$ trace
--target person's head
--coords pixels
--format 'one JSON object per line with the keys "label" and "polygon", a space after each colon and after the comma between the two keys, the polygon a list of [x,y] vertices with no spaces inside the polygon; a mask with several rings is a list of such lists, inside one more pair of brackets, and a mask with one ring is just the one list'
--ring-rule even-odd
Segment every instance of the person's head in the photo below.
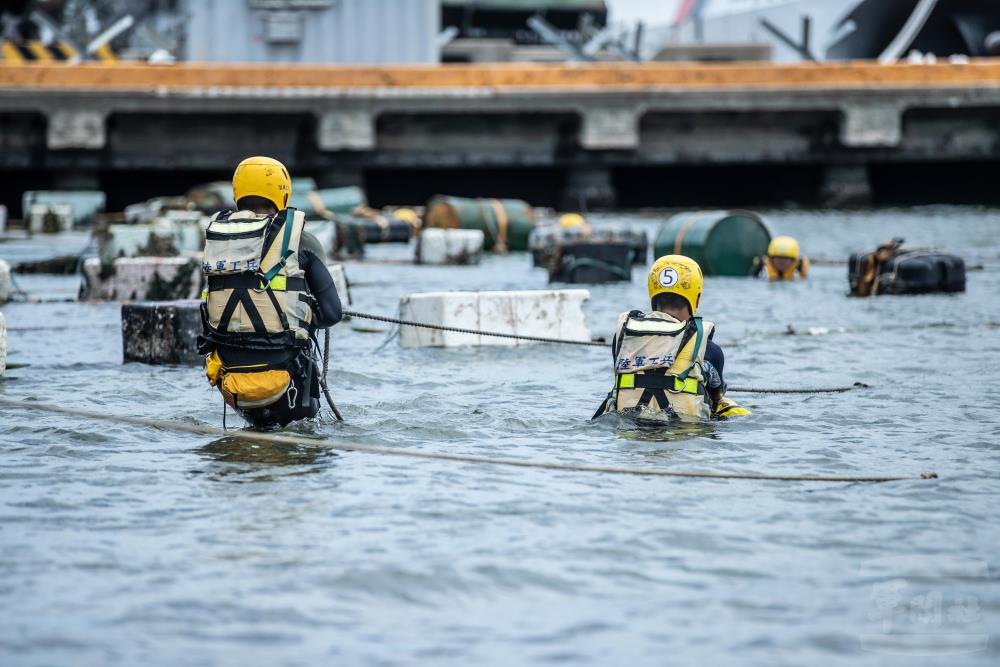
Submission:
{"label": "person's head", "polygon": [[768,247],[768,255],[772,264],[779,273],[784,273],[791,269],[797,262],[800,256],[800,249],[798,243],[793,237],[787,236],[779,236],[772,239]]}
{"label": "person's head", "polygon": [[648,293],[651,300],[651,307],[655,310],[666,313],[679,320],[686,320],[694,316],[699,305],[703,284],[703,274],[697,262],[690,258],[680,255],[667,255],[657,259],[652,266],[648,275]]}
{"label": "person's head", "polygon": [[270,157],[256,156],[243,160],[236,168],[233,178],[233,187],[234,199],[239,210],[251,210],[256,213],[272,215],[286,208],[292,193],[290,176],[284,165]]}

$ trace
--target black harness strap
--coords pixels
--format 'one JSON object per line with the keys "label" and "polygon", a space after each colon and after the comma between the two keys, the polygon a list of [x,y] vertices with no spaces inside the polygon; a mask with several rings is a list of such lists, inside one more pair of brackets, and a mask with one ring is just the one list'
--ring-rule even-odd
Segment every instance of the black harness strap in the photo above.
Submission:
{"label": "black harness strap", "polygon": [[265,290],[270,300],[273,307],[277,313],[284,331],[289,331],[289,324],[283,309],[279,305],[273,290],[271,288],[269,284]]}
{"label": "black harness strap", "polygon": [[235,290],[233,295],[238,295],[239,301],[243,305],[246,312],[256,333],[267,335],[267,331],[262,318],[258,310],[252,300],[248,292],[244,290]]}
{"label": "black harness strap", "polygon": [[[228,289],[252,289],[259,290],[261,287],[261,278],[259,274],[253,274],[246,273],[217,276],[208,276],[208,291],[218,291]],[[292,278],[290,277],[286,279],[286,290],[304,292],[308,288],[304,278]]]}
{"label": "black harness strap", "polygon": [[237,289],[231,295],[224,308],[219,320],[218,330],[224,332],[228,331],[231,320],[237,306],[241,302],[240,293]]}

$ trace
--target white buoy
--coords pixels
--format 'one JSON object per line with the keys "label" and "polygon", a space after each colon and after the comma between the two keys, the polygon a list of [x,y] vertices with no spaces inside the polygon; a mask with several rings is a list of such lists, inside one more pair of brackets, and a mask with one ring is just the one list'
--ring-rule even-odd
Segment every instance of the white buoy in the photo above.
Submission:
{"label": "white buoy", "polygon": [[33,233],[55,233],[71,230],[73,225],[73,210],[69,204],[32,204],[28,211],[28,230]]}
{"label": "white buoy", "polygon": [[0,259],[0,304],[4,303],[10,300],[12,279],[11,278],[11,269],[9,264],[7,261]]}
{"label": "white buoy", "polygon": [[0,378],[4,375],[6,368],[6,328],[5,319],[2,313],[0,313]]}
{"label": "white buoy", "polygon": [[103,265],[97,257],[85,260],[83,268],[84,280],[80,295],[80,300],[137,301],[167,301],[198,298],[201,292],[202,274],[199,261],[193,258],[177,257],[139,257],[117,259],[110,265]]}
{"label": "white buoy", "polygon": [[416,261],[420,264],[449,265],[462,265],[479,264],[482,255],[485,236],[483,230],[465,229],[428,228],[422,232],[417,241]]}
{"label": "white buoy", "polygon": [[[442,326],[519,335],[578,341],[591,341],[591,335],[581,306],[589,297],[589,291],[581,289],[557,290],[475,292],[444,292],[403,295],[400,300],[400,319]],[[400,343],[404,347],[510,346],[528,344],[530,341],[436,330],[400,325]]]}

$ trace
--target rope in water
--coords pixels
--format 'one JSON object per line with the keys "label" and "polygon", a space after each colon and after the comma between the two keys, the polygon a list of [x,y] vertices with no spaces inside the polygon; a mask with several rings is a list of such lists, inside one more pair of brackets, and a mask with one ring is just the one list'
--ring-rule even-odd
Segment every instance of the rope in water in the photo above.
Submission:
{"label": "rope in water", "polygon": [[[579,341],[483,331],[410,321],[392,317],[345,310],[344,314],[349,316],[401,325],[470,334],[549,343],[607,347],[609,343],[598,341]],[[809,394],[818,393],[840,393],[868,386],[856,381],[853,386],[824,388],[782,389],[760,388],[729,387],[727,391],[737,393]]]}
{"label": "rope in water", "polygon": [[608,347],[608,343],[600,341],[590,341],[572,340],[530,336],[496,332],[483,331],[410,321],[392,317],[345,310],[344,315],[394,324],[451,332],[493,337],[559,344]]}
{"label": "rope in water", "polygon": [[[577,472],[589,472],[641,476],[770,481],[780,481],[866,483],[935,479],[939,476],[933,472],[923,472],[919,476],[893,475],[869,475],[861,476],[773,474],[681,471],[658,468],[641,468],[563,463],[522,459],[514,459],[420,451],[364,445],[326,439],[314,439],[250,431],[238,431],[238,437],[255,442],[298,446],[304,444],[336,450],[412,458],[474,463],[490,465]],[[152,419],[112,414],[16,400],[0,397],[0,406],[16,409],[45,412],[69,416],[219,437],[233,436],[232,432],[209,426],[169,420]]]}

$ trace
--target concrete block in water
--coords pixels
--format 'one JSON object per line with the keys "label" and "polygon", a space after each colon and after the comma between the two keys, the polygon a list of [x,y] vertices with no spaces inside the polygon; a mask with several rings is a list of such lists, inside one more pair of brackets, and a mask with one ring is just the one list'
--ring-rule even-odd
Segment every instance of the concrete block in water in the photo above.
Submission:
{"label": "concrete block in water", "polygon": [[343,307],[345,308],[351,305],[351,301],[349,283],[344,266],[340,264],[326,265],[333,280]]}
{"label": "concrete block in water", "polygon": [[[115,259],[125,257],[173,257],[181,255],[197,255],[204,247],[204,230],[197,219],[173,220],[166,218],[157,218],[150,224],[113,224],[94,232],[100,259],[106,265],[110,265]],[[184,212],[190,217],[190,212]]]}
{"label": "concrete block in water", "polygon": [[111,265],[103,265],[98,258],[87,259],[83,265],[84,281],[80,295],[81,300],[139,301],[167,301],[197,298],[201,293],[202,275],[198,259],[179,257],[140,257],[116,259]]}
{"label": "concrete block in water", "polygon": [[[566,340],[591,341],[591,335],[581,306],[589,297],[589,291],[581,289],[564,290],[503,291],[489,292],[444,292],[403,295],[400,300],[400,319],[450,327]],[[402,325],[400,329],[400,343],[404,347],[510,346],[527,344],[531,341],[435,330]]]}
{"label": "concrete block in water", "polygon": [[32,204],[27,212],[28,228],[31,233],[55,233],[71,230],[73,225],[73,216],[72,207],[68,204]]}
{"label": "concrete block in water", "polygon": [[482,255],[485,239],[485,235],[483,231],[475,229],[452,229],[430,228],[424,230],[418,238],[416,255],[417,263],[424,264],[439,264],[462,265],[479,264]]}
{"label": "concrete block in water", "polygon": [[202,330],[199,299],[163,302],[143,302],[123,304],[121,313],[124,362],[138,362],[150,364],[200,364],[203,360],[196,350],[196,341]]}
{"label": "concrete block in water", "polygon": [[5,319],[2,313],[0,313],[0,378],[4,375],[6,368],[6,330]]}
{"label": "concrete block in water", "polygon": [[4,303],[10,299],[12,279],[11,278],[11,267],[7,261],[0,259],[0,304]]}

